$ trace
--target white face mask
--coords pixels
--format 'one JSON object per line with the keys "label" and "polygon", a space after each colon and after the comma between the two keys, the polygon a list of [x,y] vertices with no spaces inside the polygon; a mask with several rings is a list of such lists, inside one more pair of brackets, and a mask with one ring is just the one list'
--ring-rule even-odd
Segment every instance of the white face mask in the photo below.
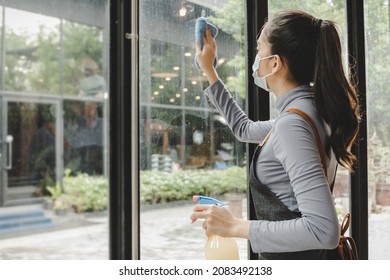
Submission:
{"label": "white face mask", "polygon": [[254,83],[261,88],[267,91],[270,91],[267,85],[266,78],[267,77],[275,73],[272,72],[262,77],[258,77],[258,74],[257,74],[261,60],[268,59],[275,56],[276,55],[273,55],[262,58],[257,54],[255,60],[255,61],[252,67],[253,73],[252,75],[254,79]]}

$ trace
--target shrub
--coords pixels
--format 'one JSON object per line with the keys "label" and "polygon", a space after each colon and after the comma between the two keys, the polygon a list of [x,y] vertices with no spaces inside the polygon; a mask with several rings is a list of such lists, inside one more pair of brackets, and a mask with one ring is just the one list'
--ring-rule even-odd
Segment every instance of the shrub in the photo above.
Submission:
{"label": "shrub", "polygon": [[[238,192],[246,192],[246,171],[245,167],[232,167],[224,170],[202,170],[204,169],[180,171],[169,173],[161,171],[140,171],[140,199],[141,203],[153,204],[181,200],[186,200],[191,199],[193,195],[198,194],[209,196],[215,196],[224,194],[231,191]],[[106,210],[108,206],[108,178],[101,176],[92,176],[82,173],[75,176],[70,176],[70,172],[66,172],[63,181],[63,193],[66,197],[71,207],[78,213],[100,211]]]}
{"label": "shrub", "polygon": [[208,196],[213,195],[211,196],[221,195],[230,191],[241,192],[246,192],[246,167],[231,167],[231,168],[220,170],[206,170],[202,169],[181,171],[169,173],[161,171],[142,171],[140,175],[141,189],[141,203],[147,203],[152,204],[169,201],[190,199],[195,194],[200,194]]}
{"label": "shrub", "polygon": [[65,176],[63,180],[64,189],[64,193],[67,195],[68,201],[77,213],[100,211],[106,210],[108,206],[108,182],[106,177],[100,176],[91,176],[83,173],[76,176]]}

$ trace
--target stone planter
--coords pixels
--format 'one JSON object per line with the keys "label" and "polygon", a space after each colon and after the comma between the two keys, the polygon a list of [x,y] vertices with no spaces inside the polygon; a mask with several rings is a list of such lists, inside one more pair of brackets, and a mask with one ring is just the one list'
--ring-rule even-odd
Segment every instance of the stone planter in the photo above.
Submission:
{"label": "stone planter", "polygon": [[59,216],[63,216],[67,214],[68,210],[69,209],[63,208],[56,208],[58,209],[54,209],[54,213]]}

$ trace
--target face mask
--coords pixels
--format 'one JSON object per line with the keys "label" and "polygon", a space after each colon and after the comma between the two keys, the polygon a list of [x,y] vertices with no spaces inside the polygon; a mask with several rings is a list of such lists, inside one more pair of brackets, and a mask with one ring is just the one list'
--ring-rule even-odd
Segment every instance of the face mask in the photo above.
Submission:
{"label": "face mask", "polygon": [[254,79],[254,83],[261,88],[267,91],[270,91],[267,85],[266,78],[267,77],[275,73],[270,73],[262,77],[258,77],[258,74],[257,74],[261,60],[267,59],[276,56],[274,55],[273,55],[262,58],[257,54],[255,60],[255,61],[252,67],[253,73],[252,75]]}

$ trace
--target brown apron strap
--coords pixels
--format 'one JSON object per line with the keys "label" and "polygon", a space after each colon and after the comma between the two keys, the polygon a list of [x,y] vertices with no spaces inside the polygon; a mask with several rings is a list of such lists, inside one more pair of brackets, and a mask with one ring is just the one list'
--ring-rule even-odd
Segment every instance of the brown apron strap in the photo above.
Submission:
{"label": "brown apron strap", "polygon": [[296,113],[302,116],[311,126],[315,134],[316,139],[318,148],[320,155],[321,161],[325,174],[326,178],[327,176],[327,170],[326,166],[325,153],[323,147],[323,146],[319,133],[315,124],[311,117],[301,110],[295,108],[291,108],[286,110],[286,111]]}
{"label": "brown apron strap", "polygon": [[270,136],[271,133],[273,129],[271,128],[269,132],[267,134],[263,140],[259,145],[260,147],[264,147],[263,146],[266,142]]}

